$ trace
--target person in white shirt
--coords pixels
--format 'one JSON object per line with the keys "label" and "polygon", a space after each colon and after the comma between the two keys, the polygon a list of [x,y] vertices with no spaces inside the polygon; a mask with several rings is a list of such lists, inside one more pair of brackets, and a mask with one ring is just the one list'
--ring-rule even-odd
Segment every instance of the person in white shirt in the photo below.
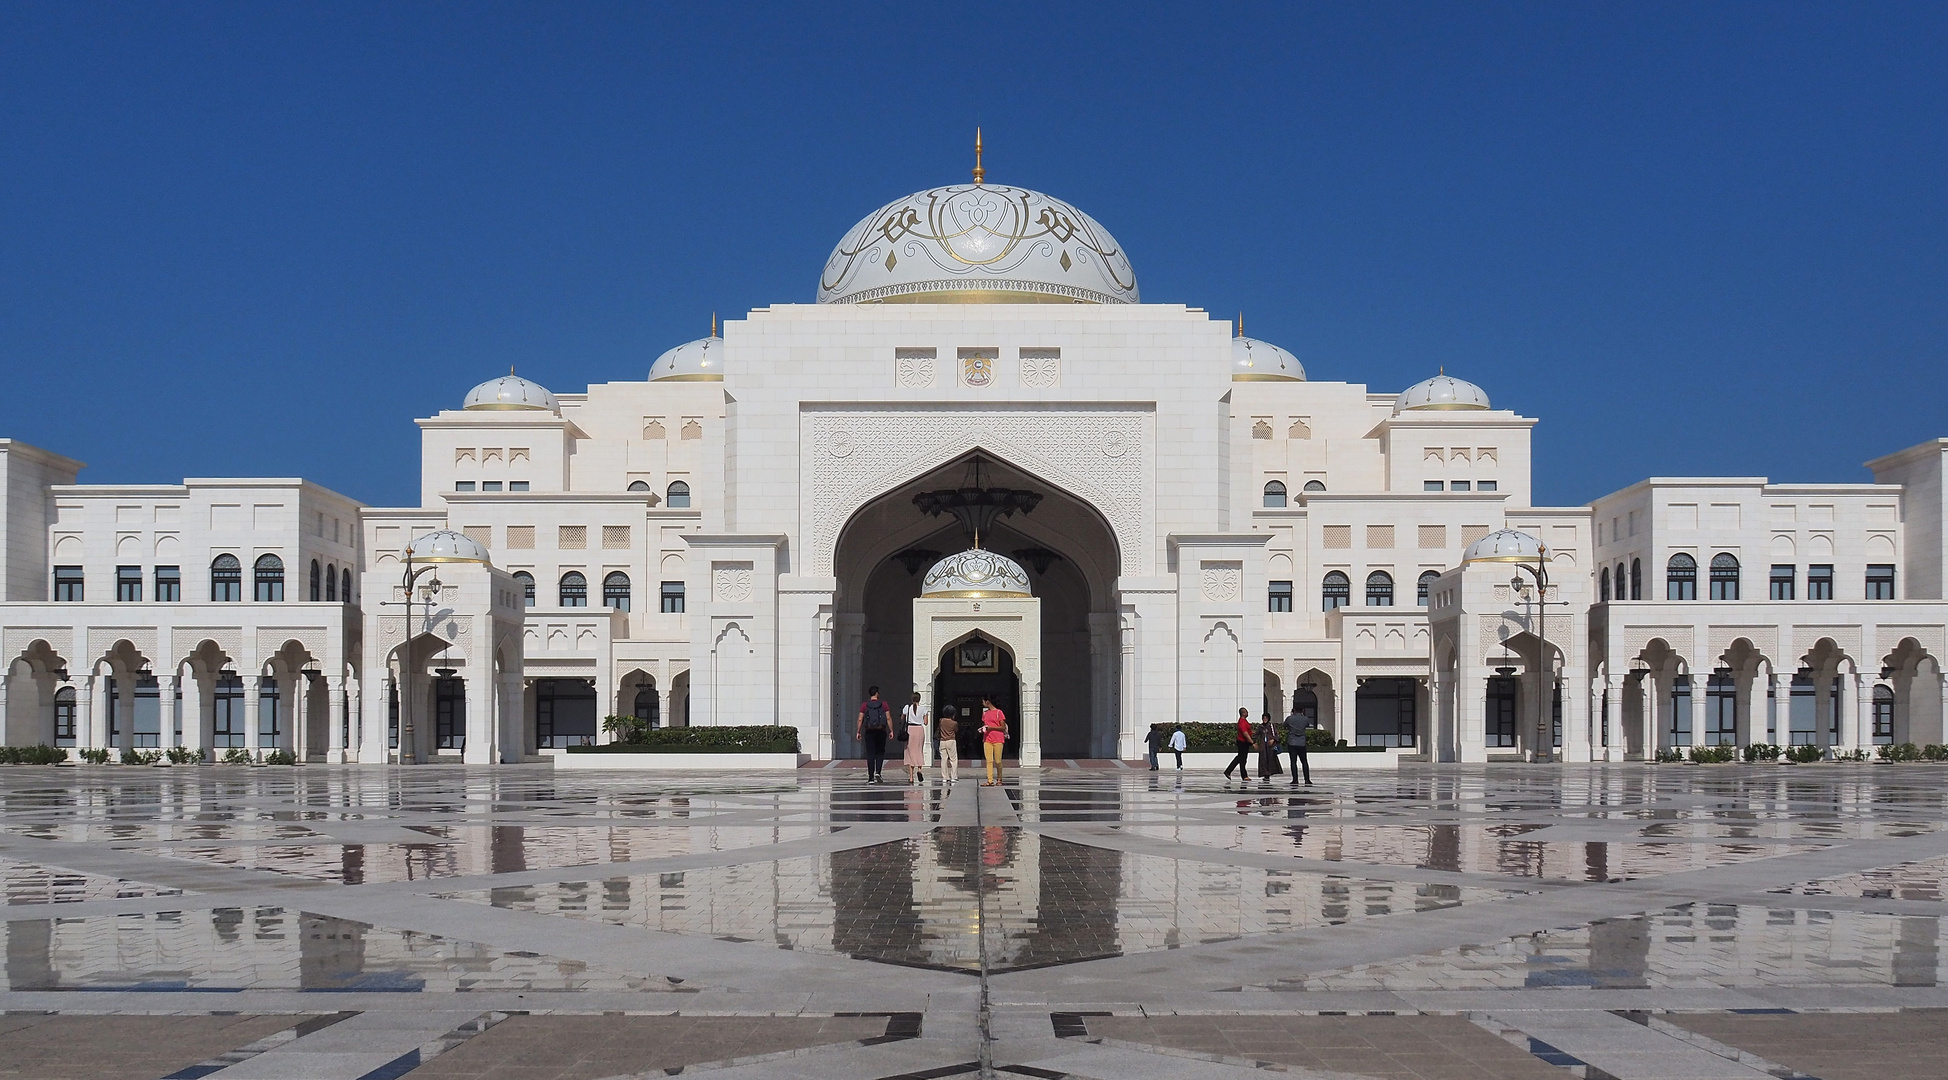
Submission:
{"label": "person in white shirt", "polygon": [[912,695],[910,703],[902,712],[904,738],[907,743],[903,761],[907,772],[909,785],[924,783],[923,769],[929,754],[929,715],[921,704],[921,695],[917,692]]}
{"label": "person in white shirt", "polygon": [[1170,736],[1168,745],[1175,757],[1177,770],[1181,771],[1183,767],[1183,754],[1187,748],[1187,737],[1180,723]]}

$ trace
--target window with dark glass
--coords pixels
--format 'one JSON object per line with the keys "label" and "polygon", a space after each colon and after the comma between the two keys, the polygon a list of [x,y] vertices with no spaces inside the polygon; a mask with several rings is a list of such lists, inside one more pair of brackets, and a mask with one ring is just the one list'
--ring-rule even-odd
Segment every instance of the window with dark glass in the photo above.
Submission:
{"label": "window with dark glass", "polygon": [[660,587],[660,611],[664,613],[683,613],[685,609],[685,583],[681,581],[663,581]]}
{"label": "window with dark glass", "polygon": [[116,571],[116,599],[120,602],[138,602],[142,601],[143,577],[140,566],[117,566]]}
{"label": "window with dark glass", "polygon": [[646,481],[640,479],[630,482],[627,488],[628,492],[648,492],[652,490],[650,484]]}
{"label": "window with dark glass", "polygon": [[503,482],[496,480],[490,480],[481,482],[481,491],[485,493],[492,492],[500,492],[503,488]]}
{"label": "window with dark glass", "polygon": [[268,675],[258,679],[258,733],[257,744],[259,748],[273,749],[278,747],[281,732],[280,715],[280,688],[276,679]]}
{"label": "window with dark glass", "polygon": [[691,492],[690,487],[685,481],[674,481],[667,487],[665,504],[667,508],[689,508],[691,504]]}
{"label": "window with dark glass", "polygon": [[635,694],[632,714],[651,728],[660,726],[660,698],[655,687],[650,684],[641,684]]}
{"label": "window with dark glass", "polygon": [[1443,481],[1439,480],[1424,480],[1422,489],[1426,492],[1440,492],[1444,490],[1445,486]]}
{"label": "window with dark glass", "polygon": [[319,560],[314,559],[310,561],[308,586],[309,590],[309,599],[314,602],[323,599],[323,572]]}
{"label": "window with dark glass", "polygon": [[1416,598],[1417,606],[1426,607],[1430,605],[1431,599],[1431,586],[1439,577],[1439,571],[1428,570],[1423,572],[1417,580]]}
{"label": "window with dark glass", "polygon": [[1737,557],[1729,553],[1720,553],[1713,556],[1710,564],[1709,575],[1710,598],[1714,600],[1740,600],[1740,564]]}
{"label": "window with dark glass", "polygon": [[1350,602],[1350,580],[1347,575],[1339,571],[1330,571],[1323,578],[1321,588],[1322,610],[1330,611],[1348,606]]}
{"label": "window with dark glass", "polygon": [[1667,564],[1667,600],[1695,600],[1697,596],[1697,564],[1692,556],[1680,552],[1671,556]]}
{"label": "window with dark glass", "polygon": [[1487,681],[1484,741],[1489,748],[1512,748],[1516,746],[1518,725],[1517,708],[1519,687],[1514,676],[1492,676]]}
{"label": "window with dark glass", "polygon": [[559,605],[563,607],[587,607],[588,593],[586,578],[580,572],[570,571],[562,576],[559,583]]}
{"label": "window with dark glass", "polygon": [[471,492],[475,491],[476,485],[475,481],[455,481],[455,492]]}
{"label": "window with dark glass", "polygon": [[1810,564],[1806,579],[1807,589],[1807,599],[1812,600],[1833,600],[1833,566],[1829,564]]}
{"label": "window with dark glass", "polygon": [[1470,491],[1472,486],[1470,481],[1464,480],[1449,481],[1448,487],[1450,491],[1457,492],[1463,492]]}
{"label": "window with dark glass", "polygon": [[1891,564],[1869,564],[1866,569],[1865,584],[1865,600],[1895,600],[1895,567]]}
{"label": "window with dark glass", "polygon": [[1268,612],[1291,612],[1293,608],[1293,581],[1270,581],[1268,588]]}
{"label": "window with dark glass", "polygon": [[630,581],[628,574],[619,571],[606,574],[603,583],[603,602],[606,607],[627,613],[630,609],[631,592]]}
{"label": "window with dark glass", "polygon": [[1498,481],[1494,480],[1481,480],[1476,482],[1475,489],[1479,492],[1494,492],[1498,491]]}
{"label": "window with dark glass", "polygon": [[1366,607],[1394,606],[1394,582],[1390,574],[1384,571],[1373,571],[1367,576],[1365,593]]}
{"label": "window with dark glass", "polygon": [[53,571],[53,600],[57,602],[83,602],[85,593],[83,568],[79,566],[54,566]]}
{"label": "window with dark glass", "polygon": [[1615,599],[1620,601],[1628,599],[1625,564],[1620,562],[1615,565],[1614,578],[1614,593]]}
{"label": "window with dark glass", "polygon": [[1638,600],[1642,599],[1642,584],[1641,559],[1633,558],[1630,564],[1630,600]]}
{"label": "window with dark glass", "polygon": [[1611,598],[1611,579],[1609,567],[1605,566],[1600,572],[1600,602],[1609,602]]}
{"label": "window with dark glass", "polygon": [[154,567],[154,597],[157,602],[179,602],[181,598],[181,574],[179,566],[159,566]]}
{"label": "window with dark glass", "polygon": [[214,687],[212,703],[212,747],[218,750],[247,747],[248,723],[245,706],[245,688],[241,677],[233,671],[220,672]]}
{"label": "window with dark glass", "polygon": [[1303,487],[1303,491],[1308,493],[1325,492],[1327,489],[1326,484],[1322,481],[1314,479],[1306,482]]}
{"label": "window with dark glass", "polygon": [[1769,597],[1773,600],[1795,600],[1796,566],[1792,564],[1773,564],[1770,569],[1769,580]]}
{"label": "window with dark glass", "polygon": [[161,745],[160,685],[156,676],[150,672],[142,672],[137,675],[134,691],[133,714],[131,721],[131,745],[138,748],[155,748]]}
{"label": "window with dark glass", "polygon": [[54,745],[58,747],[72,747],[76,745],[77,705],[76,690],[72,687],[62,687],[55,692],[53,705]]}
{"label": "window with dark glass", "polygon": [[1263,489],[1263,507],[1268,508],[1285,508],[1288,504],[1288,492],[1285,484],[1280,481],[1274,480],[1267,483]]}
{"label": "window with dark glass", "polygon": [[536,589],[535,580],[531,574],[525,571],[517,571],[512,576],[522,589],[524,606],[530,608],[536,606]]}
{"label": "window with dark glass", "polygon": [[232,602],[241,600],[241,563],[234,555],[223,554],[216,557],[211,563],[211,601]]}
{"label": "window with dark glass", "polygon": [[1689,746],[1693,744],[1690,703],[1693,690],[1691,676],[1679,675],[1672,680],[1670,725],[1666,733],[1671,746]]}
{"label": "window with dark glass", "polygon": [[1416,731],[1418,684],[1413,678],[1365,678],[1355,692],[1355,745],[1408,748],[1416,745]]}
{"label": "window with dark glass", "polygon": [[337,575],[336,567],[327,564],[324,571],[324,599],[329,602],[338,600]]}
{"label": "window with dark glass", "polygon": [[340,571],[340,598],[342,602],[351,603],[353,598],[352,576],[350,570],[347,568]]}
{"label": "window with dark glass", "polygon": [[1703,744],[1708,746],[1735,745],[1737,729],[1737,693],[1735,680],[1729,669],[1718,669],[1707,679],[1706,729],[1703,736]]}
{"label": "window with dark glass", "polygon": [[254,565],[255,600],[259,602],[278,602],[284,600],[284,565],[277,555],[267,554],[260,557]]}
{"label": "window with dark glass", "polygon": [[508,490],[511,492],[526,492],[530,490],[530,481],[518,480],[508,482]]}
{"label": "window with dark glass", "polygon": [[538,747],[547,748],[593,745],[597,734],[597,696],[593,685],[585,679],[537,679],[534,683],[536,707],[536,742]]}
{"label": "window with dark glass", "polygon": [[1872,740],[1875,744],[1890,745],[1894,742],[1894,719],[1896,699],[1893,689],[1889,686],[1883,684],[1873,687],[1872,718]]}
{"label": "window with dark glass", "polygon": [[435,749],[464,751],[467,719],[464,680],[459,678],[440,678],[435,681]]}

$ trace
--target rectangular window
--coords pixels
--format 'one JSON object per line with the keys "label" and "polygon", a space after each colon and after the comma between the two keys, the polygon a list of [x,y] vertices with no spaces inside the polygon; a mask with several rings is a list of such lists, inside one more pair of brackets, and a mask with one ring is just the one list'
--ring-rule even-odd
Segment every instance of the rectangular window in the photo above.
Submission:
{"label": "rectangular window", "polygon": [[84,580],[82,566],[55,566],[53,570],[53,600],[57,602],[78,602],[84,600]]}
{"label": "rectangular window", "polygon": [[1444,490],[1444,482],[1439,480],[1425,480],[1423,490],[1427,492],[1440,492]]}
{"label": "rectangular window", "polygon": [[1324,525],[1322,529],[1324,549],[1351,549],[1351,534],[1352,530],[1350,525]]}
{"label": "rectangular window", "polygon": [[1865,600],[1895,600],[1895,567],[1891,564],[1869,564],[1866,569],[1865,588]]}
{"label": "rectangular window", "polygon": [[631,528],[627,525],[604,525],[602,529],[601,536],[603,550],[629,550],[631,542]]}
{"label": "rectangular window", "polygon": [[526,492],[530,490],[530,481],[520,480],[518,481],[510,481],[507,489],[511,492]]}
{"label": "rectangular window", "polygon": [[1829,564],[1813,564],[1808,566],[1807,583],[1807,600],[1833,600],[1833,566]]}
{"label": "rectangular window", "polygon": [[685,583],[680,581],[666,581],[661,583],[660,596],[660,610],[664,613],[682,613],[685,609]]}
{"label": "rectangular window", "polygon": [[1690,705],[1692,690],[1690,677],[1681,675],[1673,679],[1672,685],[1670,726],[1668,732],[1671,746],[1686,747],[1692,745],[1692,734]]}
{"label": "rectangular window", "polygon": [[501,492],[503,485],[501,481],[494,480],[492,481],[484,481],[480,484],[482,492]]}
{"label": "rectangular window", "polygon": [[475,481],[456,481],[454,490],[457,492],[473,492],[476,487]]}
{"label": "rectangular window", "polygon": [[1513,676],[1495,676],[1488,680],[1484,734],[1486,746],[1497,748],[1514,748],[1517,744],[1517,681]]}
{"label": "rectangular window", "polygon": [[1273,581],[1269,583],[1268,596],[1268,611],[1275,612],[1291,612],[1293,608],[1293,581]]}
{"label": "rectangular window", "polygon": [[1394,547],[1394,527],[1390,525],[1367,525],[1366,530],[1366,545],[1368,549],[1389,550]]}
{"label": "rectangular window", "polygon": [[212,748],[220,750],[246,747],[247,733],[244,700],[244,685],[240,677],[233,672],[224,672],[217,678],[212,701]]}
{"label": "rectangular window", "polygon": [[1418,685],[1416,680],[1407,678],[1368,678],[1359,686],[1355,700],[1355,745],[1410,748],[1416,745],[1416,706]]}
{"label": "rectangular window", "polygon": [[258,747],[266,749],[278,748],[281,730],[279,701],[280,695],[278,683],[274,678],[262,677],[259,681],[258,701],[259,705],[258,732]]}
{"label": "rectangular window", "polygon": [[440,678],[435,682],[435,749],[464,751],[466,732],[466,707],[463,680],[455,678]]}
{"label": "rectangular window", "polygon": [[65,688],[56,691],[54,699],[54,746],[71,747],[76,746],[76,729],[77,701],[73,688]]}
{"label": "rectangular window", "polygon": [[154,599],[159,602],[179,602],[181,598],[181,577],[180,566],[158,566],[154,570]]}
{"label": "rectangular window", "polygon": [[587,531],[586,526],[576,526],[563,525],[558,527],[558,548],[564,550],[582,550],[587,548]]}
{"label": "rectangular window", "polygon": [[1494,480],[1481,480],[1476,482],[1475,488],[1477,492],[1494,492],[1498,491],[1498,481]]}
{"label": "rectangular window", "polygon": [[1418,530],[1418,544],[1420,549],[1427,550],[1440,550],[1446,548],[1446,525],[1419,525]]}
{"label": "rectangular window", "polygon": [[506,528],[507,547],[511,550],[531,550],[535,548],[536,528],[532,526],[511,525]]}
{"label": "rectangular window", "polygon": [[160,746],[160,683],[153,674],[143,673],[137,677],[134,693],[134,709],[131,725],[131,744],[138,748],[154,748]]}
{"label": "rectangular window", "polygon": [[118,602],[138,602],[142,601],[143,579],[140,566],[118,566],[116,572],[116,598]]}
{"label": "rectangular window", "polygon": [[1703,741],[1706,746],[1735,745],[1737,728],[1737,701],[1736,684],[1730,672],[1721,671],[1709,676],[1707,683],[1706,728]]}
{"label": "rectangular window", "polygon": [[1795,600],[1796,582],[1796,566],[1792,564],[1773,564],[1770,570],[1770,586],[1769,599],[1774,600]]}
{"label": "rectangular window", "polygon": [[1471,482],[1464,480],[1449,481],[1449,491],[1464,492],[1471,490]]}

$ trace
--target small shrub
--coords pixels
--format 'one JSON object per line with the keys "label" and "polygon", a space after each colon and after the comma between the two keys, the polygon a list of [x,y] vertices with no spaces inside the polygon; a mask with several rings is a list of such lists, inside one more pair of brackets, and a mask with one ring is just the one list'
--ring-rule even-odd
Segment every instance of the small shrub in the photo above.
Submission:
{"label": "small shrub", "polygon": [[253,758],[248,750],[241,748],[231,748],[224,753],[221,760],[225,764],[248,765],[253,764]]}
{"label": "small shrub", "polygon": [[1922,758],[1927,761],[1936,762],[1948,760],[1948,746],[1937,744],[1928,744],[1922,748]]}
{"label": "small shrub", "polygon": [[173,765],[196,764],[203,760],[202,752],[182,747],[171,747],[166,752],[166,758]]}
{"label": "small shrub", "polygon": [[649,720],[631,715],[611,715],[605,717],[602,723],[602,730],[610,734],[614,743],[639,744],[647,741],[649,732],[655,730]]}
{"label": "small shrub", "polygon": [[0,763],[8,764],[41,765],[57,764],[67,760],[67,750],[41,744],[29,747],[0,747]]}
{"label": "small shrub", "polygon": [[676,753],[796,753],[799,749],[797,728],[788,726],[752,725],[726,725],[722,726],[650,728],[640,733],[640,742],[569,748],[570,753],[639,752]]}
{"label": "small shrub", "polygon": [[89,764],[104,765],[108,763],[110,754],[106,748],[84,748],[79,751],[80,757]]}
{"label": "small shrub", "polygon": [[1892,745],[1885,745],[1878,748],[1878,756],[1883,760],[1893,762],[1909,762],[1922,760],[1923,750],[1915,744],[1909,742]]}
{"label": "small shrub", "polygon": [[1746,746],[1743,751],[1743,757],[1746,762],[1778,762],[1783,752],[1783,748],[1775,744],[1763,743],[1755,743]]}
{"label": "small shrub", "polygon": [[1322,728],[1310,728],[1305,731],[1306,744],[1308,748],[1318,748],[1331,747],[1334,743],[1332,736]]}
{"label": "small shrub", "polygon": [[156,764],[162,760],[162,753],[158,750],[139,750],[132,748],[123,748],[120,753],[120,762],[124,765],[146,766]]}
{"label": "small shrub", "polygon": [[1811,745],[1797,745],[1788,748],[1785,752],[1786,761],[1802,764],[1817,762],[1824,756],[1821,747]]}
{"label": "small shrub", "polygon": [[1833,760],[1841,762],[1864,762],[1870,759],[1868,753],[1864,748],[1851,750],[1836,750],[1833,755]]}
{"label": "small shrub", "polygon": [[293,766],[297,764],[296,755],[290,750],[276,749],[264,754],[263,764],[275,766]]}
{"label": "small shrub", "polygon": [[1656,763],[1679,763],[1685,761],[1684,752],[1676,748],[1666,748],[1658,751],[1654,759]]}
{"label": "small shrub", "polygon": [[1734,761],[1735,747],[1728,746],[1693,746],[1690,751],[1690,760],[1695,763],[1722,763]]}

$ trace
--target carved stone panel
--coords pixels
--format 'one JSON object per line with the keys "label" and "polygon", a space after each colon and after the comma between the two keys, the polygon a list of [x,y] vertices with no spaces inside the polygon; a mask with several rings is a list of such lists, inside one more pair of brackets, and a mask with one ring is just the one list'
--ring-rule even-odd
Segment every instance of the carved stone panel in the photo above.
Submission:
{"label": "carved stone panel", "polygon": [[1242,563],[1206,561],[1200,564],[1203,599],[1208,602],[1229,603],[1239,601],[1242,596]]}
{"label": "carved stone panel", "polygon": [[713,597],[717,602],[732,603],[748,603],[753,592],[753,564],[749,562],[714,562],[712,566]]}

